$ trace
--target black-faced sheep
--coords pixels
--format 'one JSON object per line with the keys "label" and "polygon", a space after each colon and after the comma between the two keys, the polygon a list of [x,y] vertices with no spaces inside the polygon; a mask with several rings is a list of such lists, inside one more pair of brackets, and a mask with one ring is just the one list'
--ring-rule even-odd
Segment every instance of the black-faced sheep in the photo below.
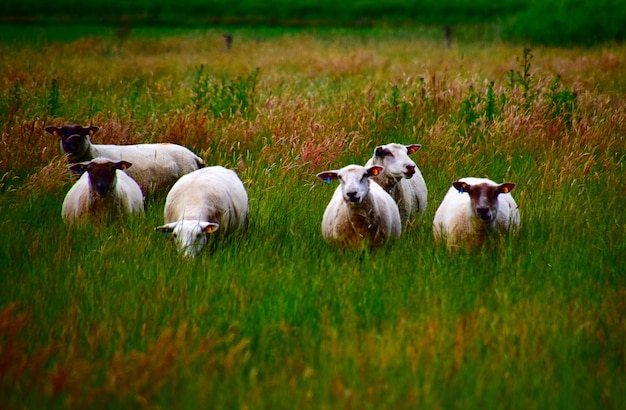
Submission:
{"label": "black-faced sheep", "polygon": [[83,174],[67,193],[62,206],[62,217],[66,223],[71,224],[88,217],[98,221],[109,216],[118,217],[128,214],[144,214],[144,201],[142,192],[138,184],[122,170],[129,168],[132,164],[126,161],[119,161],[115,162],[104,158],[97,158],[87,163],[79,163],[71,166],[72,171]]}
{"label": "black-faced sheep", "polygon": [[124,145],[104,145],[91,143],[90,138],[99,128],[94,126],[84,127],[77,125],[69,125],[61,127],[46,127],[47,132],[60,138],[61,147],[70,164],[87,161],[97,157],[103,157],[117,161],[124,160],[132,163],[133,167],[127,170],[128,174],[137,181],[145,195],[164,193],[183,175],[203,167],[204,161],[188,149],[176,144],[163,143]]}
{"label": "black-faced sheep", "polygon": [[380,166],[365,167],[358,165],[349,165],[338,170],[333,170],[322,172],[316,175],[322,180],[328,182],[338,179],[340,182],[324,213],[322,223],[322,234],[327,242],[336,244],[342,247],[360,247],[367,243],[372,247],[380,245],[392,237],[399,237],[402,229],[400,215],[396,201],[376,183],[370,183],[370,178],[378,175],[383,172],[384,168]]}
{"label": "black-faced sheep", "polygon": [[224,235],[237,229],[246,230],[248,223],[249,208],[247,193],[243,184],[235,172],[220,166],[212,166],[195,171],[185,175],[178,180],[167,195],[164,212],[165,224],[154,229],[167,234],[171,234],[179,250],[186,257],[194,258],[198,255],[207,242],[209,234],[218,230],[217,234]]}
{"label": "black-faced sheep", "polygon": [[512,183],[498,184],[489,179],[468,177],[459,180],[453,183],[436,212],[433,223],[433,230],[436,243],[444,239],[450,248],[455,248],[465,243],[472,247],[482,244],[490,233],[503,234],[510,231],[515,232],[519,229],[520,217],[517,205],[510,193],[516,186]]}
{"label": "black-faced sheep", "polygon": [[424,214],[427,204],[427,187],[421,172],[409,155],[415,153],[422,147],[418,144],[404,145],[396,143],[391,143],[375,147],[374,156],[367,161],[366,166],[377,165],[384,167],[384,171],[373,179],[394,198],[398,206],[403,224],[407,223],[415,213]]}

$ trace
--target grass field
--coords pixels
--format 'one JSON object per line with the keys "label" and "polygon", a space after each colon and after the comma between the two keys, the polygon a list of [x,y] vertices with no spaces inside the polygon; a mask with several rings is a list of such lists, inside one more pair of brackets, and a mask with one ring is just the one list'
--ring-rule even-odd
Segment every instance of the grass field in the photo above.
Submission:
{"label": "grass field", "polygon": [[[0,42],[0,276],[0,395],[6,408],[387,408],[626,409],[626,254],[623,185],[626,175],[626,46],[611,43],[590,48],[520,48],[469,30],[446,49],[439,29],[232,29],[233,47],[227,51],[221,30],[134,29],[122,36],[113,29],[83,30],[58,41],[58,32],[19,33],[12,27],[12,36],[23,40]],[[148,201],[146,218],[68,229],[60,219],[61,203],[72,182],[58,144],[43,128],[67,123],[93,124],[102,127],[92,140],[101,143],[175,142],[191,148],[208,162],[236,169],[249,191],[251,214],[249,232],[226,239],[194,260],[183,260],[154,227],[162,223],[164,197]],[[378,143],[422,143],[414,157],[430,189],[425,218],[413,222],[398,240],[374,251],[338,251],[323,243],[320,228],[322,213],[335,188],[315,179],[315,173],[351,163],[365,163]],[[523,220],[519,235],[491,241],[479,250],[451,252],[433,244],[431,222],[436,209],[452,181],[465,175],[518,183],[514,193]]]}

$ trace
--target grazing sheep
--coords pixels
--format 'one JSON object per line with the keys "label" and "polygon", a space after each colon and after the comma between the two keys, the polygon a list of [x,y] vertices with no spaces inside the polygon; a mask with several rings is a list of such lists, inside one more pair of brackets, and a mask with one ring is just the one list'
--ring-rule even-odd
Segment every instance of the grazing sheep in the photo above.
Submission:
{"label": "grazing sheep", "polygon": [[436,212],[433,224],[435,242],[445,239],[449,248],[457,247],[464,242],[472,246],[481,245],[489,233],[503,234],[510,231],[515,232],[519,229],[520,219],[517,204],[510,194],[515,187],[514,183],[497,184],[489,179],[467,177],[453,183]]}
{"label": "grazing sheep", "polygon": [[127,214],[144,214],[144,204],[143,195],[138,184],[122,170],[129,168],[132,164],[125,161],[114,162],[105,158],[97,158],[87,163],[80,163],[70,166],[71,170],[82,174],[79,180],[74,184],[65,197],[62,208],[62,217],[66,223],[71,224],[86,217],[91,217],[98,221],[104,217],[109,216],[117,217]]}
{"label": "grazing sheep", "polygon": [[374,166],[366,167],[358,165],[349,165],[341,169],[322,172],[317,175],[320,179],[329,183],[333,180],[338,179],[340,183],[325,210],[322,223],[322,234],[327,242],[337,244],[341,247],[358,247],[366,243],[373,247],[384,243],[391,237],[399,237],[402,229],[400,215],[397,205],[391,196],[375,183],[370,184],[370,177],[375,177],[383,172],[384,168],[380,166]]}
{"label": "grazing sheep", "polygon": [[126,171],[140,186],[145,195],[150,195],[167,192],[180,176],[204,167],[204,161],[188,149],[176,144],[162,143],[127,145],[108,145],[92,144],[90,138],[99,128],[94,126],[84,127],[77,125],[69,125],[61,127],[47,127],[45,131],[60,138],[61,147],[70,164],[91,160],[96,157],[105,157],[114,160],[124,160],[133,163],[133,167]]}
{"label": "grazing sheep", "polygon": [[179,250],[187,257],[196,257],[208,241],[208,234],[214,232],[219,229],[219,234],[224,235],[236,229],[246,230],[248,222],[248,198],[244,185],[235,172],[220,166],[213,166],[198,170],[183,176],[175,184],[167,195],[164,212],[165,224],[154,229],[172,235]]}
{"label": "grazing sheep", "polygon": [[414,213],[424,214],[427,204],[427,187],[421,172],[409,155],[415,153],[422,147],[418,144],[404,145],[396,143],[392,143],[375,147],[374,156],[367,161],[366,166],[377,165],[384,167],[384,172],[372,179],[384,188],[394,199],[398,205],[402,222],[405,225]]}

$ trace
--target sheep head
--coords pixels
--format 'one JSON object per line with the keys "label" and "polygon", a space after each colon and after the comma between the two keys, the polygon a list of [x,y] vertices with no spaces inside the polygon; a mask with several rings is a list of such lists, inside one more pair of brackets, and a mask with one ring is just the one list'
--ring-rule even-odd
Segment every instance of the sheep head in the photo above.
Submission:
{"label": "sheep head", "polygon": [[133,165],[129,162],[125,161],[119,161],[115,162],[102,158],[98,158],[89,162],[73,164],[69,169],[80,174],[87,172],[88,174],[90,188],[96,193],[98,197],[103,198],[109,196],[116,186],[117,181],[116,170],[124,170]]}
{"label": "sheep head", "polygon": [[173,239],[179,251],[187,258],[195,258],[202,250],[208,241],[208,234],[215,232],[220,228],[218,223],[194,220],[180,220],[180,221],[169,223],[155,228],[155,230],[163,233],[167,236]]}
{"label": "sheep head", "polygon": [[373,162],[378,165],[384,166],[386,173],[397,179],[405,178],[410,179],[416,173],[416,163],[408,157],[410,155],[416,152],[421,148],[420,144],[403,145],[396,143],[392,143],[375,147]]}
{"label": "sheep head", "polygon": [[358,205],[363,203],[366,198],[369,191],[369,178],[378,175],[384,171],[384,167],[376,165],[368,167],[364,167],[359,165],[350,165],[338,170],[334,170],[322,172],[317,175],[320,179],[329,183],[332,180],[339,180],[341,185],[342,193],[345,201],[352,205]]}
{"label": "sheep head", "polygon": [[67,125],[62,127],[58,127],[50,126],[45,128],[46,132],[60,138],[61,148],[67,157],[69,162],[72,163],[86,159],[85,156],[88,152],[90,145],[90,137],[100,129],[95,126],[83,127],[79,125]]}
{"label": "sheep head", "polygon": [[477,219],[484,223],[492,223],[496,220],[498,209],[498,196],[503,193],[510,193],[515,187],[515,183],[506,183],[495,185],[488,183],[482,183],[471,185],[462,181],[457,181],[452,184],[461,194],[466,193],[470,196],[472,212]]}

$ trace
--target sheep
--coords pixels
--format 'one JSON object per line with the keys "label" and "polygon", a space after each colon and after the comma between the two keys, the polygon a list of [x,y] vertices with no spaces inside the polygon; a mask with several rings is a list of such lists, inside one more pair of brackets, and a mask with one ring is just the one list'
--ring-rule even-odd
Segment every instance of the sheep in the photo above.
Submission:
{"label": "sheep", "polygon": [[405,227],[413,214],[418,213],[421,217],[425,212],[427,205],[427,187],[421,172],[409,155],[415,153],[421,148],[420,144],[403,145],[396,142],[376,147],[372,158],[367,161],[366,166],[377,165],[384,167],[384,172],[372,179],[377,183],[394,198],[399,208],[402,222]]}
{"label": "sheep", "polygon": [[436,244],[444,238],[449,248],[457,248],[463,243],[467,243],[470,247],[480,245],[484,242],[489,234],[500,234],[519,231],[520,217],[517,205],[510,193],[515,187],[514,183],[506,183],[498,184],[489,179],[468,177],[459,180],[453,183],[436,212],[433,223],[433,230]]}
{"label": "sheep", "polygon": [[83,174],[67,193],[62,206],[62,218],[69,225],[89,217],[99,221],[103,218],[110,215],[116,217],[128,214],[135,214],[144,215],[144,200],[142,192],[138,184],[122,170],[129,168],[132,164],[126,161],[120,161],[114,162],[105,158],[96,158],[89,162],[79,163],[70,166],[71,170]]}
{"label": "sheep", "polygon": [[200,252],[208,241],[208,234],[217,231],[222,236],[238,229],[245,231],[248,225],[249,209],[247,192],[242,182],[234,171],[220,166],[213,166],[197,170],[182,177],[176,182],[167,195],[165,204],[164,213],[165,224],[154,229],[172,235],[179,251],[187,258],[195,258]]}
{"label": "sheep", "polygon": [[127,145],[104,145],[91,143],[90,138],[99,128],[95,126],[83,127],[79,125],[68,125],[61,127],[48,126],[45,131],[60,138],[60,145],[70,164],[91,160],[96,157],[105,157],[115,161],[124,160],[133,163],[133,167],[126,171],[140,186],[145,195],[154,195],[167,192],[179,177],[200,168],[204,167],[204,160],[186,148],[176,144],[162,143]]}
{"label": "sheep", "polygon": [[384,167],[376,166],[366,167],[352,164],[337,170],[325,171],[317,174],[318,178],[329,183],[333,180],[339,180],[340,184],[335,191],[323,214],[322,227],[322,233],[324,238],[328,243],[335,244],[342,248],[351,247],[357,248],[367,244],[371,247],[379,246],[391,238],[400,236],[402,228],[398,206],[391,196],[379,185],[375,183],[370,183],[370,178],[379,175],[384,171]]}

